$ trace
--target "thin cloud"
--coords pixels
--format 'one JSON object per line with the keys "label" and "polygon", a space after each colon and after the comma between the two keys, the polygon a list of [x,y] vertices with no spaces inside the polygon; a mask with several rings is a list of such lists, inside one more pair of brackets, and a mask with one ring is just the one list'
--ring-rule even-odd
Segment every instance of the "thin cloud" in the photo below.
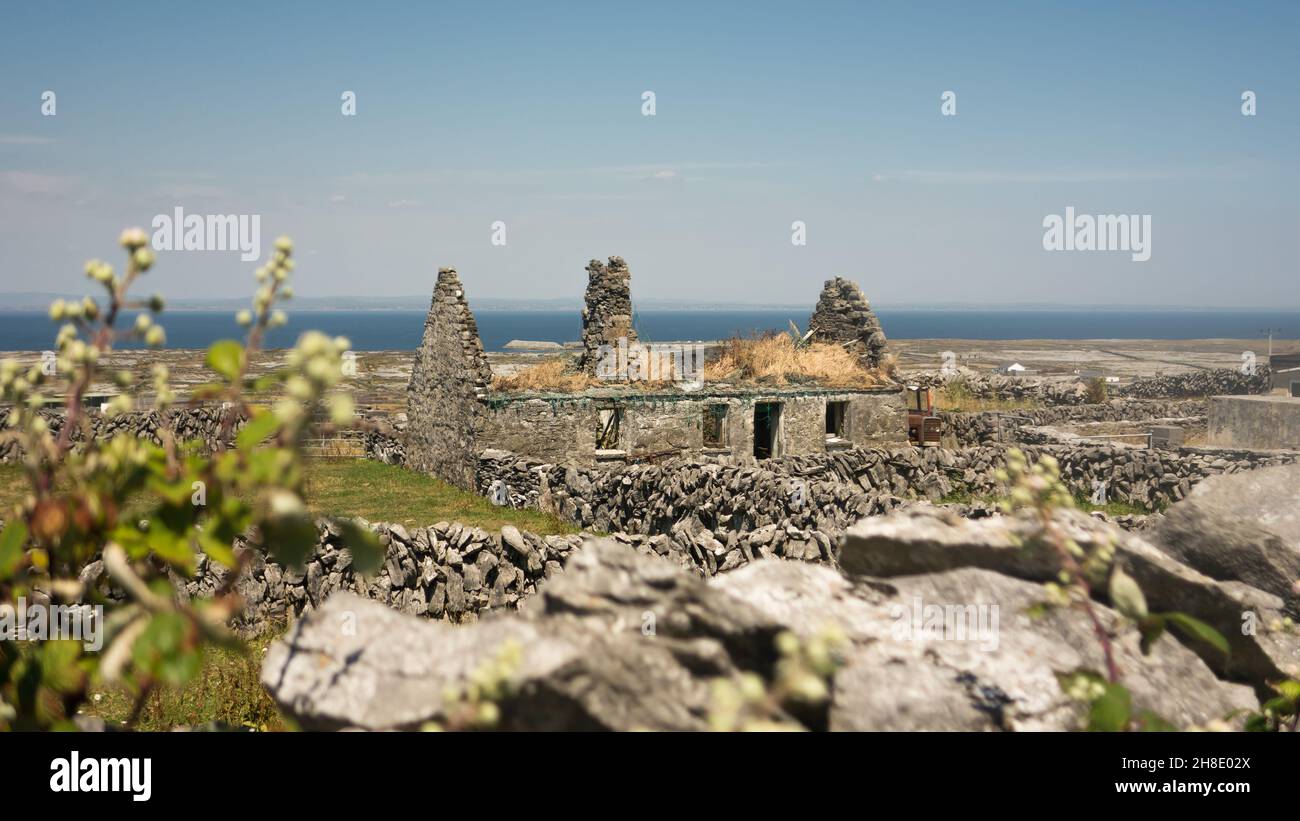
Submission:
{"label": "thin cloud", "polygon": [[0,187],[15,191],[21,194],[39,194],[52,195],[65,194],[77,185],[81,181],[76,177],[55,175],[26,171],[5,171],[0,173]]}
{"label": "thin cloud", "polygon": [[53,142],[53,138],[35,135],[5,134],[0,134],[0,145],[46,145]]}
{"label": "thin cloud", "polygon": [[452,169],[406,173],[380,173],[358,172],[335,179],[340,186],[404,187],[438,185],[454,182],[477,184],[518,184],[522,182],[535,184],[547,179],[570,177],[600,177],[617,181],[635,181],[651,179],[687,178],[692,172],[740,170],[773,167],[772,164],[753,162],[736,163],[714,162],[664,162],[654,163],[546,169]]}
{"label": "thin cloud", "polygon": [[1053,172],[1017,172],[982,170],[902,170],[874,174],[871,179],[876,182],[891,181],[925,184],[954,184],[958,185],[999,184],[1045,184],[1058,183],[1065,184],[1154,181],[1185,178],[1190,175],[1182,172],[1109,171]]}

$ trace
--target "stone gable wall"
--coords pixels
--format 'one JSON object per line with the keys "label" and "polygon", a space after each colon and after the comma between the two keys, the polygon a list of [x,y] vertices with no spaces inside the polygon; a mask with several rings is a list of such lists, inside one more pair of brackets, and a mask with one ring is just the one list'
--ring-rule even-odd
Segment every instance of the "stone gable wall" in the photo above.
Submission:
{"label": "stone gable wall", "polygon": [[416,353],[408,391],[408,422],[405,445],[405,456],[409,467],[441,478],[459,487],[470,489],[474,487],[480,434],[486,422],[487,409],[483,402],[491,382],[491,373],[479,336],[476,323],[454,267],[440,269],[425,326],[422,344]]}
{"label": "stone gable wall", "polygon": [[852,281],[839,276],[826,281],[808,325],[815,341],[847,343],[848,349],[858,355],[864,366],[874,369],[880,367],[886,351],[886,338],[882,327],[860,287]]}
{"label": "stone gable wall", "polygon": [[626,338],[629,344],[637,341],[637,336],[632,324],[632,308],[630,288],[630,270],[621,256],[610,256],[607,263],[594,259],[587,265],[588,280],[582,317],[582,338],[583,350],[578,362],[579,369],[594,374],[599,360],[599,350],[602,345],[617,346],[620,338]]}

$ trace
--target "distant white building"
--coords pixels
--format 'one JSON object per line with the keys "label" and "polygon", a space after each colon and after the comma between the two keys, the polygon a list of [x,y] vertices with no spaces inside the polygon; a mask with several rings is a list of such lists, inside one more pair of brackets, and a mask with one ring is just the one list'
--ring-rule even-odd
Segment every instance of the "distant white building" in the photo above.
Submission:
{"label": "distant white building", "polygon": [[1024,366],[1017,362],[1005,366],[1000,370],[1004,373],[1010,375],[1022,375],[1026,370]]}

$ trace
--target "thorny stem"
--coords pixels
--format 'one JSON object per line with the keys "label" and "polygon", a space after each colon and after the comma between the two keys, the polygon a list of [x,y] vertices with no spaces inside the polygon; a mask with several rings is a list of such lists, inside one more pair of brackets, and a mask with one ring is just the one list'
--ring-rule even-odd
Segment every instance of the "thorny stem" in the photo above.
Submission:
{"label": "thorny stem", "polygon": [[1063,568],[1073,581],[1082,591],[1081,606],[1088,616],[1103,651],[1107,670],[1108,681],[1113,684],[1120,680],[1120,673],[1114,658],[1113,646],[1109,633],[1102,624],[1092,604],[1090,587],[1078,563],[1064,546],[1065,539],[1052,519],[1047,508],[1040,508],[1039,513],[1045,534],[1060,558]]}
{"label": "thorny stem", "polygon": [[148,698],[153,691],[154,685],[152,678],[148,678],[142,683],[139,692],[135,698],[131,712],[125,723],[125,728],[131,730],[135,728],[143,711]]}

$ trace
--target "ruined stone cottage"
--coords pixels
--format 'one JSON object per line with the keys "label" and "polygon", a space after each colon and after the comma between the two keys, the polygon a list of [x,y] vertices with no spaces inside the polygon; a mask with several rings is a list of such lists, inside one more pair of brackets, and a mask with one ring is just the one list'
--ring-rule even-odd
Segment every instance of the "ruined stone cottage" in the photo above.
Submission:
{"label": "ruined stone cottage", "polygon": [[[710,457],[725,463],[745,464],[779,456],[821,453],[865,445],[899,444],[907,440],[902,387],[891,382],[825,388],[813,382],[783,385],[659,382],[645,384],[629,378],[601,378],[579,392],[508,392],[492,390],[490,372],[473,317],[454,269],[441,269],[408,391],[407,462],[411,467],[441,477],[461,487],[473,487],[480,454],[487,450],[506,451],[559,464],[590,465],[603,462],[653,461],[670,456]],[[621,344],[636,349],[628,266],[621,257],[610,257],[607,264],[594,260],[586,267],[589,278],[583,315],[582,349],[575,363],[580,372],[594,376],[598,362]],[[816,340],[846,345],[868,368],[877,369],[884,354],[885,335],[856,283],[837,277],[827,282],[809,324]]]}

